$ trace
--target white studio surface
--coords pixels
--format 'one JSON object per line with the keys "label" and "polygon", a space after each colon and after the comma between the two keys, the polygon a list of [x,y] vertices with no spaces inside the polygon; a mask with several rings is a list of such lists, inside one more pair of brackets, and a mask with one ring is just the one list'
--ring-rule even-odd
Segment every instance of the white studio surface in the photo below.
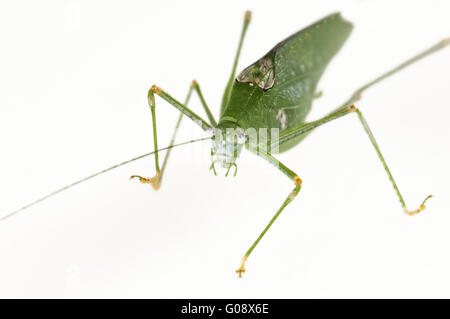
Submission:
{"label": "white studio surface", "polygon": [[[294,185],[267,162],[243,150],[237,176],[224,178],[222,169],[217,178],[210,171],[210,141],[174,149],[160,191],[128,179],[131,174],[154,175],[154,157],[131,164],[74,188],[0,223],[0,297],[40,297],[211,298],[450,297],[449,211],[450,113],[450,48],[437,53],[367,91],[358,105],[370,124],[409,208],[416,208],[428,193],[435,195],[425,212],[413,217],[404,215],[386,174],[355,115],[340,119],[317,130],[296,148],[277,157],[300,176],[305,184],[296,200],[289,205],[250,256],[244,280],[238,280],[235,272],[245,251],[274,214]],[[206,1],[21,1],[0,4],[0,26],[3,38],[0,62],[0,125],[1,145],[0,212],[1,216],[68,183],[119,162],[153,150],[151,116],[146,99],[147,90],[154,83],[182,101],[193,78],[197,80],[211,109],[217,117],[223,91],[232,65],[245,10],[250,9],[254,15],[245,40],[238,71],[255,61],[285,37],[336,10],[356,26],[347,43],[329,66],[318,86],[325,94],[316,101],[309,119],[318,118],[345,100],[359,86],[450,34],[449,1],[440,1],[320,1],[259,1],[232,2]],[[179,112],[157,96],[156,106],[160,147],[167,146]],[[203,132],[185,117],[177,142],[204,136]],[[189,106],[206,119],[196,96]]]}

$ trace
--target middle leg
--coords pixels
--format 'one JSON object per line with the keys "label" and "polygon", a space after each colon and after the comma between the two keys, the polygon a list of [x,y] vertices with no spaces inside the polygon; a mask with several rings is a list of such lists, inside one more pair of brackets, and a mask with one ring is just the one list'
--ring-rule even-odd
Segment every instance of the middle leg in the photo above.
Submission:
{"label": "middle leg", "polygon": [[259,149],[257,155],[263,158],[279,169],[289,178],[292,180],[295,186],[289,194],[281,206],[254,242],[246,252],[242,258],[240,266],[236,271],[241,278],[243,273],[245,273],[245,264],[249,256],[260,241],[287,205],[295,199],[300,190],[302,185],[302,181],[300,177],[294,172],[288,168],[280,162],[269,153],[267,153]]}

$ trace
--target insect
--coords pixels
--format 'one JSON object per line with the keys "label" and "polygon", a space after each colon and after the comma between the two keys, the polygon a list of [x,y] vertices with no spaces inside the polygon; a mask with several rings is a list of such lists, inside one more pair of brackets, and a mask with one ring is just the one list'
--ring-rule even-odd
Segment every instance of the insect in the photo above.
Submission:
{"label": "insect", "polygon": [[[15,211],[3,216],[2,221],[38,203],[74,186],[119,167],[154,154],[156,173],[152,178],[134,174],[131,178],[150,185],[156,190],[160,187],[172,148],[200,141],[212,140],[210,171],[216,174],[216,164],[226,168],[226,176],[231,172],[236,175],[238,158],[244,148],[272,164],[291,180],[293,188],[270,221],[243,256],[240,266],[236,271],[240,278],[245,271],[245,263],[262,238],[285,208],[297,197],[302,186],[302,180],[298,174],[276,159],[274,155],[292,149],[314,130],[320,126],[350,114],[355,113],[367,135],[393,186],[404,212],[409,215],[416,215],[425,209],[425,203],[432,195],[427,196],[417,209],[408,210],[401,194],[367,122],[359,109],[354,106],[364,91],[395,73],[425,57],[445,47],[450,43],[450,39],[445,39],[361,87],[354,92],[348,100],[320,119],[310,122],[305,121],[311,109],[319,79],[330,61],[335,56],[349,36],[353,27],[351,23],[343,19],[339,13],[332,14],[324,18],[280,42],[261,58],[237,74],[237,67],[246,32],[251,19],[251,12],[246,12],[240,39],[231,74],[224,92],[220,110],[220,117],[216,121],[203,96],[199,84],[193,80],[183,104],[156,85],[152,86],[148,93],[148,102],[152,117],[154,151],[115,165],[70,184],[32,202]],[[169,146],[158,149],[156,110],[156,102],[155,95],[166,101],[181,112]],[[208,134],[208,137],[175,144],[175,140],[181,121],[185,115]],[[190,97],[194,91],[198,95],[208,120],[204,119],[187,107]],[[167,151],[161,165],[159,157],[161,151]]]}

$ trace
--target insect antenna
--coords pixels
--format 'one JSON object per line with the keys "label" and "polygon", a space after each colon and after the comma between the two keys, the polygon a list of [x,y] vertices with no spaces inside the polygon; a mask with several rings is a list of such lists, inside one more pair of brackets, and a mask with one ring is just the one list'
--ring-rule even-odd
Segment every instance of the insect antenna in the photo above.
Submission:
{"label": "insect antenna", "polygon": [[[33,206],[60,193],[77,185],[87,181],[93,178],[120,167],[143,158],[153,155],[157,151],[153,151],[133,158],[114,165],[71,183],[52,192],[34,201],[29,203],[22,207],[0,218],[0,221],[4,221],[4,220],[13,216],[20,212]],[[212,139],[212,137],[206,137],[171,145],[157,150],[158,152],[168,150],[178,146],[180,146],[196,142],[208,140]]]}

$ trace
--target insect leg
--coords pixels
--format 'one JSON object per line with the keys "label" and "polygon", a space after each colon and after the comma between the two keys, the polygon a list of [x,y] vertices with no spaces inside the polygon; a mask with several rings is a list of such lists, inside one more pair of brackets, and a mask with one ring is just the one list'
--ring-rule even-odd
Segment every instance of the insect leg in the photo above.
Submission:
{"label": "insect leg", "polygon": [[280,145],[301,135],[309,134],[312,130],[326,123],[346,115],[352,112],[356,108],[352,105],[335,111],[318,120],[306,123],[303,124],[297,127],[291,128],[285,131],[280,134],[277,140],[270,141],[271,145],[270,146],[272,150],[276,145],[276,144]]}
{"label": "insect leg", "polygon": [[446,38],[424,51],[420,53],[390,70],[364,85],[355,91],[350,98],[337,109],[343,108],[352,104],[353,104],[361,98],[361,94],[366,90],[376,84],[409,66],[435,52],[446,47],[446,46],[450,45],[450,38]]}
{"label": "insect leg", "polygon": [[155,85],[153,85],[149,92],[149,104],[151,108],[155,106],[154,98],[154,94],[158,95],[185,115],[189,118],[199,126],[205,131],[212,128],[210,124],[198,115],[180,102],[175,99],[166,92],[160,88]]}
{"label": "insect leg", "polygon": [[235,57],[231,74],[224,92],[222,100],[221,109],[222,110],[228,103],[229,97],[230,99],[231,89],[235,79],[235,75],[239,58],[246,32],[247,29],[251,19],[251,11],[245,11],[244,21],[240,37],[238,48]]}
{"label": "insect leg", "polygon": [[425,209],[425,203],[428,199],[432,197],[432,195],[428,195],[421,204],[418,209],[412,210],[407,210],[405,202],[393,177],[388,166],[387,165],[373,134],[371,131],[369,126],[359,109],[356,108],[355,110],[362,125],[372,144],[376,151],[379,158],[382,163],[387,174],[396,192],[398,198],[404,211],[408,215],[414,215],[419,213]]}
{"label": "insect leg", "polygon": [[[186,115],[203,129],[206,130],[212,127],[204,120],[184,105],[173,98],[168,94],[158,87],[153,85],[148,93],[148,102],[151,110],[152,116],[153,136],[154,140],[155,156],[155,165],[156,173],[154,177],[148,178],[143,177],[138,175],[132,175],[129,179],[139,178],[140,182],[144,183],[151,184],[155,190],[159,189],[161,182],[162,171],[159,166],[159,162],[158,151],[156,123],[155,108],[155,99],[154,94],[158,95],[171,104],[177,108],[181,113]],[[175,131],[171,143],[173,143],[177,132],[181,117],[179,117]],[[192,90],[193,84],[188,92],[187,101],[190,96]],[[163,169],[168,161],[165,159],[163,165]]]}
{"label": "insect leg", "polygon": [[192,87],[197,93],[204,109],[212,126],[215,127],[217,126],[217,123],[208,106],[206,102],[200,89],[200,87],[197,81],[195,80],[193,80],[192,85]]}
{"label": "insect leg", "polygon": [[269,229],[284,209],[297,195],[301,189],[302,181],[298,175],[294,172],[281,163],[269,153],[267,153],[261,150],[258,150],[257,155],[263,158],[273,165],[279,169],[293,181],[295,185],[294,189],[291,191],[281,206],[261,233],[244,255],[240,266],[236,271],[241,278],[244,272],[245,274],[245,264],[249,256],[265,234]]}
{"label": "insect leg", "polygon": [[[203,96],[198,83],[196,80],[193,80],[190,87],[185,100],[184,105],[187,106],[189,102],[191,94],[193,90],[197,93],[207,115],[210,121],[210,124],[215,127],[217,124]],[[170,142],[169,147],[173,145],[179,128],[183,117],[183,113],[180,113]],[[162,165],[161,170],[160,183],[161,183],[171,150],[170,148],[167,152]]]}
{"label": "insect leg", "polygon": [[303,134],[307,134],[314,129],[330,121],[341,117],[350,113],[356,112],[363,127],[376,151],[379,158],[382,163],[387,174],[395,190],[405,214],[412,215],[417,214],[425,209],[425,202],[432,196],[430,195],[425,198],[418,209],[412,210],[411,211],[406,208],[406,204],[392,175],[388,166],[387,165],[373,134],[371,131],[367,122],[360,111],[353,105],[347,107],[339,109],[336,111],[318,120],[304,124],[296,128],[290,130],[286,133],[280,135],[279,140],[271,142],[272,144],[277,143],[281,144],[290,140],[291,139]]}
{"label": "insect leg", "polygon": [[[180,127],[181,121],[183,117],[183,113],[180,113],[176,123],[174,131],[172,135],[171,142],[170,140],[169,146],[171,146],[174,144],[179,127]],[[163,163],[161,167],[160,180],[160,184],[162,181],[162,177],[163,179],[165,169],[171,152],[171,149],[169,149],[166,154],[164,158]],[[194,81],[193,81],[189,89],[184,102],[184,105],[188,105],[190,98],[194,85]]]}

